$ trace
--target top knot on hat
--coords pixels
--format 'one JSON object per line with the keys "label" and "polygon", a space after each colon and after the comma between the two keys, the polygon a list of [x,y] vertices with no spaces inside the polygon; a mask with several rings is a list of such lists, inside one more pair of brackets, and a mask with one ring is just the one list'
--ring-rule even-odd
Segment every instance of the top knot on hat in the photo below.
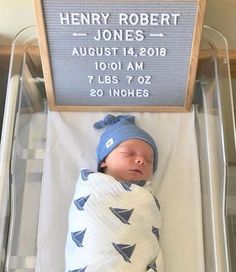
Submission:
{"label": "top knot on hat", "polygon": [[100,137],[99,143],[97,147],[98,171],[101,170],[100,165],[104,160],[107,156],[110,153],[121,143],[129,139],[138,139],[142,140],[151,145],[154,154],[153,171],[154,172],[156,171],[157,167],[158,156],[158,152],[156,144],[154,140],[147,132],[135,125],[135,116],[129,115],[124,115],[114,116],[109,114],[103,118],[105,119],[99,121],[94,124],[94,129],[102,129],[106,127],[106,129]]}
{"label": "top knot on hat", "polygon": [[94,124],[94,128],[96,129],[100,129],[103,128],[108,125],[113,125],[121,121],[121,120],[125,120],[131,123],[131,124],[135,124],[135,117],[131,115],[124,115],[114,116],[110,114],[108,114],[104,119],[99,121]]}

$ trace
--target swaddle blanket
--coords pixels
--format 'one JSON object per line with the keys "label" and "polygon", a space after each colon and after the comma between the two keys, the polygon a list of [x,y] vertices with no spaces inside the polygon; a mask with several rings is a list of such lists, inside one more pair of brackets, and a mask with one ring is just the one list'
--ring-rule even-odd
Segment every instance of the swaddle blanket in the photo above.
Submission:
{"label": "swaddle blanket", "polygon": [[69,212],[69,222],[67,239],[65,252],[66,272],[95,272],[99,271],[106,272],[152,272],[163,271],[161,251],[159,247],[159,232],[161,224],[159,201],[151,194],[151,182],[140,182],[136,183],[126,182],[119,182],[112,177],[102,173],[94,173],[88,170],[82,170],[76,186],[74,197]]}

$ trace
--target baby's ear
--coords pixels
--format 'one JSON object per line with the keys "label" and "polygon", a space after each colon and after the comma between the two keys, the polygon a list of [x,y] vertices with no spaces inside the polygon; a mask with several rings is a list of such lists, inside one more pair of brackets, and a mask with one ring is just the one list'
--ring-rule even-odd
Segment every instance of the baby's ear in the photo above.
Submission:
{"label": "baby's ear", "polygon": [[100,164],[99,168],[99,172],[104,173],[106,172],[107,164],[106,166],[106,161],[105,160]]}
{"label": "baby's ear", "polygon": [[100,164],[100,168],[106,168],[107,164],[106,166],[106,161],[105,160]]}

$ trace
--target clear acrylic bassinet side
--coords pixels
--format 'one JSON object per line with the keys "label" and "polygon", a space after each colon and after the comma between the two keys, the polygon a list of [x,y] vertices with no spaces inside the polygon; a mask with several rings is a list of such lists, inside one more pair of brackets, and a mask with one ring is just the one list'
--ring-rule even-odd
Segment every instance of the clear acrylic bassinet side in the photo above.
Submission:
{"label": "clear acrylic bassinet side", "polygon": [[12,45],[6,100],[3,123],[0,168],[0,205],[1,209],[0,232],[0,254],[1,260],[0,271],[16,271],[21,270],[34,271],[34,267],[36,252],[37,225],[38,217],[40,191],[43,163],[45,143],[47,109],[46,105],[45,92],[39,50],[37,41],[36,28],[33,26],[24,29],[16,35]]}
{"label": "clear acrylic bassinet side", "polygon": [[203,32],[201,47],[201,52],[198,69],[196,98],[197,102],[196,121],[196,130],[198,141],[201,182],[202,200],[203,226],[204,249],[205,263],[205,271],[220,272],[233,272],[231,262],[231,253],[229,243],[232,238],[229,234],[228,227],[228,206],[227,201],[229,192],[228,169],[229,165],[235,160],[235,132],[234,109],[229,65],[228,46],[226,39],[221,33],[209,27],[205,26]]}

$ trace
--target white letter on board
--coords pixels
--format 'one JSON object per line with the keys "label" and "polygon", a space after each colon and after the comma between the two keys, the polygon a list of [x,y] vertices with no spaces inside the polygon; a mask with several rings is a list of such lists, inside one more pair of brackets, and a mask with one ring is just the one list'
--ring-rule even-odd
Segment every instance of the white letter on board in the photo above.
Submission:
{"label": "white letter on board", "polygon": [[66,14],[60,13],[60,18],[61,24],[70,24],[69,13],[64,13]]}

